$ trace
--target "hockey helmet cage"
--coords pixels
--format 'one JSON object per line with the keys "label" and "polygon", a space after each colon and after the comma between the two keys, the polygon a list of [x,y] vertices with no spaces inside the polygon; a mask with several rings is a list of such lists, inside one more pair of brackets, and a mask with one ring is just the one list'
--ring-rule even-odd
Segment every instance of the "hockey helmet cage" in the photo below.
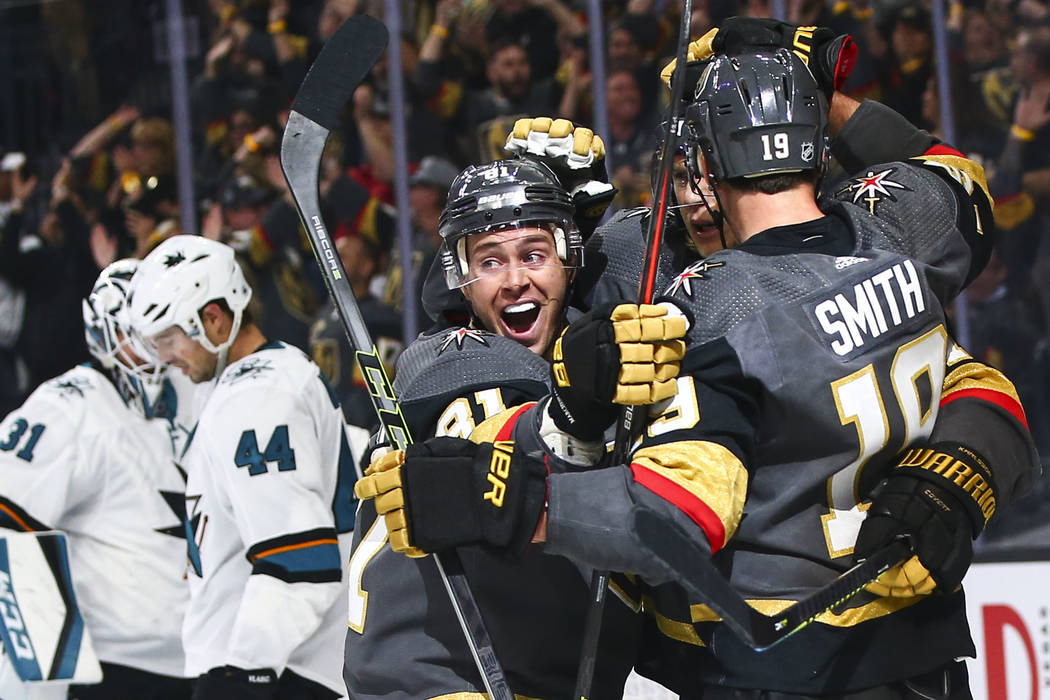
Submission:
{"label": "hockey helmet cage", "polygon": [[150,406],[159,396],[163,381],[163,368],[155,359],[150,351],[133,333],[128,312],[127,298],[131,280],[139,265],[137,259],[122,259],[112,263],[102,270],[87,298],[81,300],[87,347],[90,353],[103,368],[110,371],[118,390],[126,402],[136,408],[148,418],[151,414]]}
{"label": "hockey helmet cage", "polygon": [[447,285],[451,290],[469,284],[466,239],[468,235],[527,225],[551,224],[558,256],[567,267],[582,265],[583,240],[574,222],[574,209],[571,198],[554,173],[544,164],[525,158],[494,161],[485,165],[469,166],[458,175],[451,187],[447,203],[440,216],[439,229],[443,242],[441,254]]}
{"label": "hockey helmet cage", "polygon": [[[668,135],[668,121],[675,112],[674,106],[669,106],[657,130],[656,144],[650,162],[650,194],[655,194],[658,184],[658,176],[660,171],[664,140]],[[678,106],[678,114],[682,114],[693,103],[696,87],[705,68],[710,63],[709,59],[689,61],[686,65],[685,78],[686,82],[682,95],[682,99]],[[673,152],[673,157],[688,155],[689,144],[687,138],[679,137]],[[676,80],[678,75],[677,67],[672,75],[672,80]]]}
{"label": "hockey helmet cage", "polygon": [[699,161],[701,153],[706,161],[708,175],[716,182],[734,178],[816,170],[822,173],[827,159],[827,100],[808,67],[791,50],[781,49],[730,56],[715,56],[705,69],[696,88],[693,104],[687,109],[686,118],[690,139],[694,141],[697,152],[694,158]]}
{"label": "hockey helmet cage", "polygon": [[[129,300],[131,321],[136,333],[148,338],[177,325],[192,339],[198,342],[209,352],[224,354],[237,335],[243,314],[251,298],[252,292],[235,257],[234,250],[227,245],[196,235],[175,235],[162,242],[142,261],[132,281]],[[223,299],[233,314],[233,324],[228,338],[217,346],[205,335],[200,310],[209,303]]]}

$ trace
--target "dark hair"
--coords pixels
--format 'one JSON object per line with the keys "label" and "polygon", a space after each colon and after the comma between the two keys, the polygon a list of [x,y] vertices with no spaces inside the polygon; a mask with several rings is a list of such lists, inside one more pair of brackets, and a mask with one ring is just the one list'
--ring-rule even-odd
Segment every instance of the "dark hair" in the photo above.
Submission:
{"label": "dark hair", "polygon": [[[222,312],[232,318],[233,313],[225,299],[221,298],[217,298],[206,302],[198,311],[198,315],[208,305],[213,303],[217,304]],[[254,323],[253,315],[251,311],[250,306],[246,306],[241,313],[241,328]]]}
{"label": "dark hair", "polygon": [[790,190],[802,184],[816,184],[817,170],[808,170],[799,172],[779,173],[755,177],[740,177],[728,179],[728,183],[737,189],[742,191],[766,194],[775,194]]}
{"label": "dark hair", "polygon": [[487,63],[493,61],[498,54],[510,47],[516,47],[528,54],[527,47],[516,37],[507,35],[503,35],[490,42],[490,47],[485,58]]}

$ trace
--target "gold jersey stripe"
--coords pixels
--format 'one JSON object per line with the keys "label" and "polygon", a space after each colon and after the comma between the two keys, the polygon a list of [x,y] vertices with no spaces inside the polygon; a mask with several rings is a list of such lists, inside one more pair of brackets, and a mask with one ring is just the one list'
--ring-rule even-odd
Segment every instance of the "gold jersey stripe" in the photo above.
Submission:
{"label": "gold jersey stripe", "polygon": [[746,496],[748,477],[745,467],[735,455],[722,445],[707,441],[677,441],[640,449],[632,456],[633,465],[652,471],[679,486],[708,507],[722,522],[725,533],[725,542],[731,538],[740,522]]}
{"label": "gold jersey stripe", "polygon": [[476,426],[472,432],[469,439],[478,444],[489,442],[494,442],[505,425],[519,413],[523,407],[529,407],[536,402],[529,402],[529,403],[511,407],[495,414]]}
{"label": "gold jersey stripe", "polygon": [[[948,168],[953,168],[965,174],[978,186],[990,206],[993,201],[987,183],[985,171],[981,165],[970,159],[956,155],[942,154],[930,154],[917,157],[923,162],[942,165]],[[969,191],[972,197],[973,192]]]}
{"label": "gold jersey stripe", "polygon": [[656,611],[653,600],[648,596],[644,596],[643,603],[647,614],[651,615],[661,633],[668,638],[696,646],[706,646],[699,636],[695,628],[691,623],[675,620],[665,616]]}
{"label": "gold jersey stripe", "polygon": [[[815,622],[838,628],[848,628],[869,620],[880,618],[897,612],[925,599],[925,595],[908,598],[880,598],[867,604],[840,613],[824,612],[816,618]],[[700,646],[705,646],[692,624],[665,617],[654,611],[650,611],[658,628],[664,635],[675,640]],[[766,615],[775,615],[797,602],[793,600],[750,599],[746,602],[753,608]],[[706,623],[721,622],[721,618],[705,604],[690,605],[691,623]]]}
{"label": "gold jersey stripe", "polygon": [[1020,400],[1015,387],[1003,373],[993,367],[974,361],[970,361],[950,371],[944,379],[942,394],[942,402],[951,395],[960,391],[978,389],[999,392],[1009,397],[1020,405]]}

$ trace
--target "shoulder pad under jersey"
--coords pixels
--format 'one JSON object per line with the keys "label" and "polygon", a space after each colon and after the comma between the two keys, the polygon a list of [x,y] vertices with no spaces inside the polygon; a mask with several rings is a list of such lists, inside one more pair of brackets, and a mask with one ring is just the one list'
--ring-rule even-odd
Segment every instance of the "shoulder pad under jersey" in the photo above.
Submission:
{"label": "shoulder pad under jersey", "polygon": [[421,337],[407,347],[398,360],[394,389],[400,401],[409,402],[467,391],[476,388],[515,384],[524,386],[534,385],[537,392],[545,394],[549,373],[549,363],[519,343],[498,335],[470,328],[454,328]]}
{"label": "shoulder pad under jersey", "polygon": [[923,156],[909,161],[880,164],[867,169],[845,182],[835,195],[850,214],[858,234],[858,245],[897,252],[958,278],[959,286],[970,281],[984,266],[995,240],[995,225],[985,195],[982,171],[972,173],[957,166],[973,162],[956,156],[950,163],[944,160],[949,156]]}
{"label": "shoulder pad under jersey", "polygon": [[[633,208],[619,211],[606,223],[599,227],[589,239],[585,250],[584,265],[576,282],[575,304],[586,310],[610,301],[628,300],[636,301],[642,267],[646,251],[645,243],[649,217],[647,208]],[[662,288],[670,278],[675,268],[676,256],[681,263],[681,254],[687,252],[681,242],[673,237],[665,237],[660,255],[657,288]]]}

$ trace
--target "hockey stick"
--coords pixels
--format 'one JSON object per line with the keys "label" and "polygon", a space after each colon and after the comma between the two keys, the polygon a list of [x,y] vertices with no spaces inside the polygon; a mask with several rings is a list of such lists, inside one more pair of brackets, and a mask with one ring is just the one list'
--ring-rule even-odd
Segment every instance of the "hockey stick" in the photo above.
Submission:
{"label": "hockey stick", "polygon": [[898,540],[849,569],[830,583],[775,615],[765,615],[752,608],[713,563],[709,552],[676,526],[639,507],[634,514],[634,531],[640,545],[666,566],[668,574],[692,596],[704,602],[746,644],[757,651],[764,651],[798,632],[819,616],[851,598],[885,571],[899,564],[912,555],[911,547],[906,539]]}
{"label": "hockey stick", "polygon": [[[392,445],[400,450],[411,443],[411,437],[396,397],[345,274],[344,268],[322,219],[318,196],[319,168],[323,151],[330,131],[338,125],[340,110],[382,54],[388,41],[388,32],[382,22],[365,15],[358,15],[346,20],[325,44],[303,81],[294,100],[281,143],[281,165],[326,283],[368,388],[376,413]],[[435,562],[489,696],[494,700],[514,700],[457,553],[450,550],[430,558]]]}
{"label": "hockey stick", "polygon": [[[676,54],[676,71],[672,77],[670,111],[661,152],[660,171],[647,230],[646,249],[638,290],[638,304],[650,304],[655,295],[655,286],[669,200],[673,158],[681,130],[680,112],[685,82],[687,50],[690,40],[692,0],[684,0],[682,9]],[[609,572],[595,570],[590,585],[590,602],[585,621],[584,635],[574,694],[575,700],[586,700],[590,694],[596,662],[603,614],[608,585]],[[634,423],[634,407],[628,406],[623,409],[617,428],[613,452],[613,464],[625,464],[635,436],[635,430],[641,426]]]}

